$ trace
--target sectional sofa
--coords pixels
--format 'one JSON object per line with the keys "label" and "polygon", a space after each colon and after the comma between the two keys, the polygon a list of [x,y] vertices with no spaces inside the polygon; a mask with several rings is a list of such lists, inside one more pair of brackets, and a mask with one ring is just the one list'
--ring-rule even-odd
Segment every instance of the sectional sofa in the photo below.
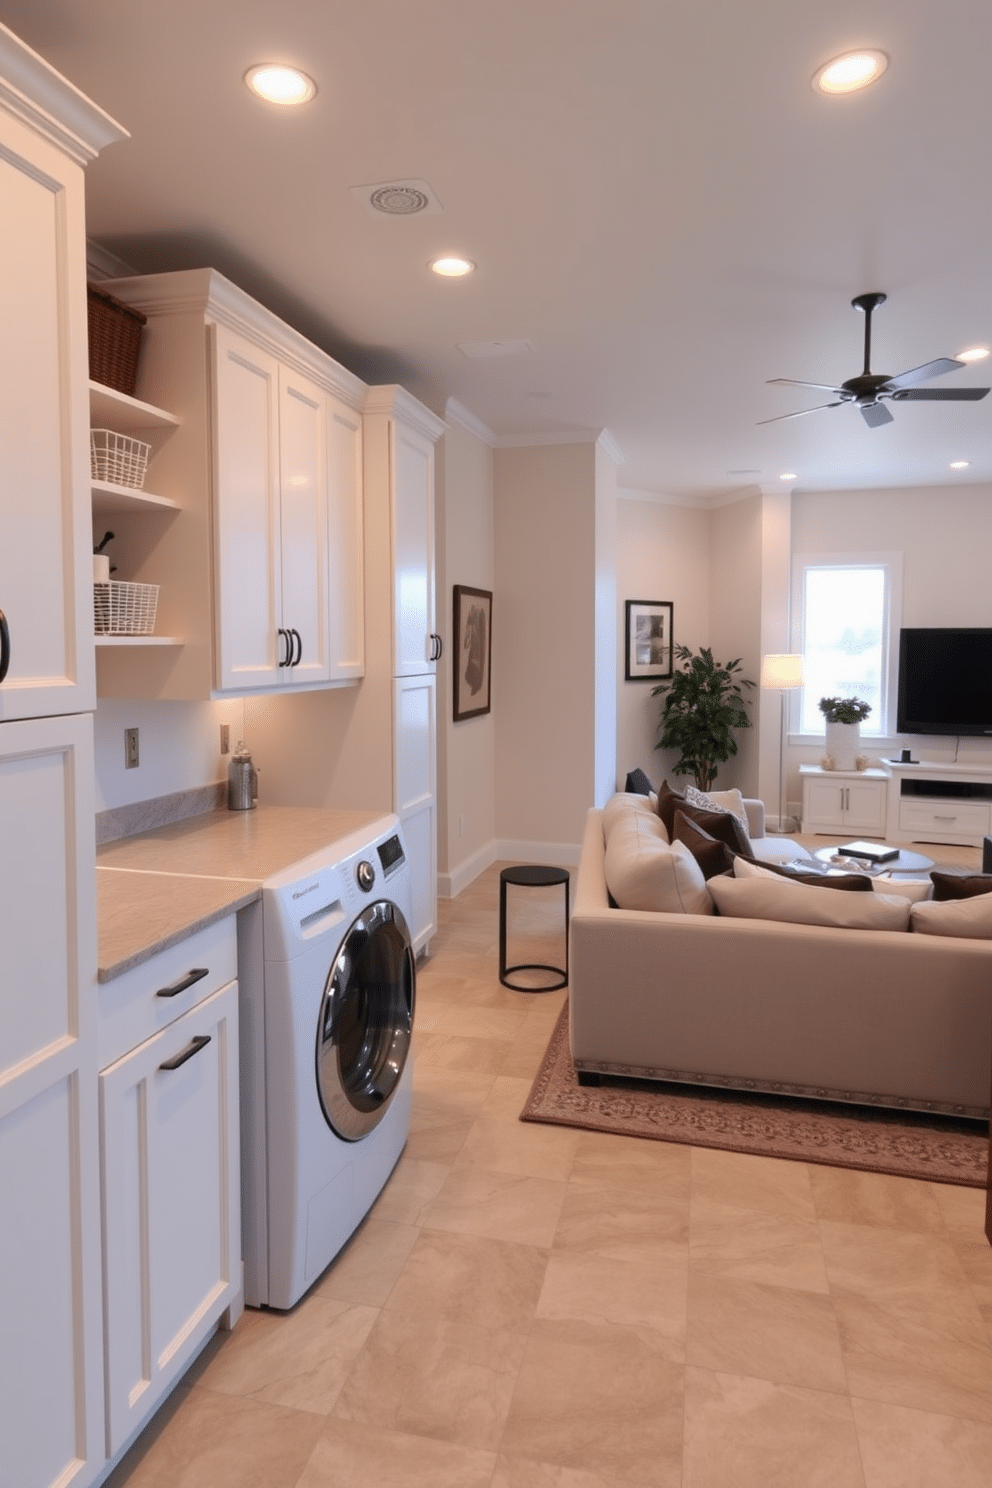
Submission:
{"label": "sectional sofa", "polygon": [[[983,1117],[988,1116],[992,1062],[992,939],[947,932],[955,906],[913,904],[899,896],[841,893],[780,882],[764,884],[751,864],[746,879],[727,872],[706,882],[690,873],[685,849],[646,819],[653,809],[645,798],[621,797],[588,814],[577,874],[570,934],[570,1044],[580,1081],[613,1074]],[[614,885],[643,905],[637,864],[627,877],[627,854],[653,854],[667,886],[662,899],[670,907],[672,872],[676,867],[692,889],[677,890],[674,908],[620,908],[607,880],[607,834]],[[776,916],[775,900],[784,916],[808,915],[814,902],[803,895],[828,896],[837,921],[818,924]],[[945,910],[950,916],[933,934],[910,928],[917,913]],[[760,803],[747,803],[753,848],[762,849]],[[771,857],[796,856],[795,845],[771,838],[765,848]],[[763,891],[774,907],[757,901]]]}

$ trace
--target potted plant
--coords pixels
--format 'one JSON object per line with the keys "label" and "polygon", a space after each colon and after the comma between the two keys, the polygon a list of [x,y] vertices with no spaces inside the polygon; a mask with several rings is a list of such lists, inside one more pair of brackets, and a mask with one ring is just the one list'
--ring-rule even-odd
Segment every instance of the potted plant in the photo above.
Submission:
{"label": "potted plant", "polygon": [[740,676],[741,662],[739,658],[722,665],[714,660],[711,649],[704,647],[696,653],[686,646],[676,645],[674,649],[679,665],[672,677],[653,689],[652,695],[664,695],[657,748],[679,751],[671,772],[676,775],[692,775],[699,790],[708,791],[714,783],[720,765],[736,754],[738,747],[733,730],[752,726],[742,688],[753,688],[756,683]]}
{"label": "potted plant", "polygon": [[856,697],[845,698],[825,697],[819,700],[819,709],[824,715],[826,723],[826,767],[838,770],[854,770],[859,768],[860,746],[860,724],[871,713],[871,706],[863,700]]}

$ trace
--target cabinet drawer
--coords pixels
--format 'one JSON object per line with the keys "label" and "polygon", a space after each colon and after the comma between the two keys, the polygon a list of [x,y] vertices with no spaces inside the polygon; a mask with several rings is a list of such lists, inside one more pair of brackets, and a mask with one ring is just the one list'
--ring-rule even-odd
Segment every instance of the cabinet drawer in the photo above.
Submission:
{"label": "cabinet drawer", "polygon": [[166,1026],[237,976],[236,916],[231,914],[108,982],[98,985],[98,1066],[101,1070]]}
{"label": "cabinet drawer", "polygon": [[899,824],[901,830],[918,834],[922,832],[932,832],[945,835],[963,833],[969,836],[981,837],[990,831],[990,808],[987,804],[955,800],[914,800],[902,799],[900,803]]}

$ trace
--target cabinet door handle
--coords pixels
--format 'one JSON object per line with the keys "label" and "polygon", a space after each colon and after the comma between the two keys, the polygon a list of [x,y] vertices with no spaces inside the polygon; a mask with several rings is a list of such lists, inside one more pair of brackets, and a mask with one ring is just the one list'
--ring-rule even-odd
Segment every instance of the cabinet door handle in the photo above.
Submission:
{"label": "cabinet door handle", "polygon": [[280,649],[280,658],[278,662],[278,667],[283,668],[289,665],[290,659],[292,652],[292,643],[288,631],[280,626],[277,632],[278,636],[286,643],[286,649],[284,654]]}
{"label": "cabinet door handle", "polygon": [[295,627],[290,630],[290,635],[295,638],[295,657],[291,654],[289,665],[295,667],[299,665],[302,659],[302,639],[300,633]]}
{"label": "cabinet door handle", "polygon": [[209,968],[194,968],[189,971],[185,977],[170,985],[159,990],[154,994],[158,997],[170,998],[180,994],[209,974]]}
{"label": "cabinet door handle", "polygon": [[0,683],[7,676],[11,654],[9,628],[4,612],[0,608]]}
{"label": "cabinet door handle", "polygon": [[190,1059],[211,1042],[211,1035],[198,1035],[193,1038],[188,1046],[172,1058],[161,1063],[158,1068],[162,1071],[172,1071],[178,1068]]}
{"label": "cabinet door handle", "polygon": [[443,648],[443,643],[441,637],[435,633],[431,633],[430,638],[430,644],[428,661],[437,661],[441,659]]}
{"label": "cabinet door handle", "polygon": [[947,815],[935,814],[934,819],[937,821],[952,822],[956,821],[956,815]]}

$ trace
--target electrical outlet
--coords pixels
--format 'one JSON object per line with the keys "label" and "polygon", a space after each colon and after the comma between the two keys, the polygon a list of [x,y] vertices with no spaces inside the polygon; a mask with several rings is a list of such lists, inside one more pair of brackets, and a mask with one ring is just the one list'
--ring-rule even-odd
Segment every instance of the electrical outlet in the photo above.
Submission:
{"label": "electrical outlet", "polygon": [[139,731],[137,727],[125,728],[125,768],[129,769],[139,767]]}
{"label": "electrical outlet", "polygon": [[222,756],[230,753],[230,723],[220,723],[220,752]]}

